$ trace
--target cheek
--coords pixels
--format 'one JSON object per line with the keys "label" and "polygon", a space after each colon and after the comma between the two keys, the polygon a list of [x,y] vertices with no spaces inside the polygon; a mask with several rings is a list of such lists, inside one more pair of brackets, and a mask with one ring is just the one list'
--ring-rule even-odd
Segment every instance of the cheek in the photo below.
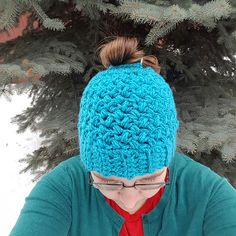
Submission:
{"label": "cheek", "polygon": [[143,197],[147,199],[152,197],[161,189],[156,189],[158,190],[153,190],[143,191],[142,196],[143,194]]}
{"label": "cheek", "polygon": [[114,192],[110,191],[107,191],[99,190],[104,196],[112,200],[115,200],[119,197],[119,193],[115,191]]}
{"label": "cheek", "polygon": [[[119,200],[121,198],[123,199],[125,196],[125,194],[121,192],[114,192],[99,190],[104,196],[112,200]],[[152,197],[153,196],[160,190],[158,189],[159,190],[155,190],[141,191],[137,192],[138,199],[141,200],[145,200]]]}

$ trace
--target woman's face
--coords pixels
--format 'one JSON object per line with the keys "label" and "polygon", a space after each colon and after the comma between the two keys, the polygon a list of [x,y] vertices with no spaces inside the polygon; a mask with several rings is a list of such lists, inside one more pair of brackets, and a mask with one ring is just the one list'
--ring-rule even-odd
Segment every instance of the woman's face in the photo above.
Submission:
{"label": "woman's face", "polygon": [[[102,194],[108,198],[113,200],[124,210],[132,214],[142,207],[146,200],[154,195],[159,191],[161,187],[158,187],[160,188],[149,190],[138,190],[134,188],[123,188],[122,190],[118,191],[99,190]],[[110,184],[120,182],[124,183],[125,186],[132,186],[134,183],[149,184],[161,182],[164,182],[166,174],[167,168],[168,167],[164,167],[163,169],[158,170],[152,174],[142,175],[144,176],[138,176],[130,180],[124,178],[114,177],[112,176],[108,178],[106,178],[102,176],[97,172],[93,171],[91,173],[93,179],[96,184],[96,182],[101,183],[108,183]]]}

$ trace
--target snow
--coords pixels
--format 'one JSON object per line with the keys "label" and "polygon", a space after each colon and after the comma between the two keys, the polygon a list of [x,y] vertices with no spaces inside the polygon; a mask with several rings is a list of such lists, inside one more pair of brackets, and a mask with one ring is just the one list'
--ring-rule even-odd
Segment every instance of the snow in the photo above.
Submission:
{"label": "snow", "polygon": [[10,123],[11,119],[14,115],[19,114],[27,107],[30,106],[30,100],[26,94],[21,95],[13,95],[10,103],[3,97],[0,98],[1,115],[0,118],[0,187],[0,199],[1,197],[0,206],[0,236],[8,236],[16,221],[23,206],[25,198],[29,193],[35,184],[30,181],[34,178],[29,173],[23,174],[19,174],[20,170],[26,165],[23,163],[19,163],[18,160],[27,156],[26,154],[30,153],[38,147],[40,143],[40,139],[38,135],[28,131],[22,134],[16,134],[17,126],[18,125]]}

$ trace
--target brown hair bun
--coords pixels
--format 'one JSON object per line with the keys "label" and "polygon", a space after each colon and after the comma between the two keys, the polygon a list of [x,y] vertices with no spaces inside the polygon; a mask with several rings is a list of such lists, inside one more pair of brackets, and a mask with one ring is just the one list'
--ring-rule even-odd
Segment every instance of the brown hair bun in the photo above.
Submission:
{"label": "brown hair bun", "polygon": [[139,43],[137,39],[138,38],[132,37],[133,38],[128,37],[117,36],[115,37],[109,38],[113,40],[104,43],[97,49],[100,51],[100,55],[101,61],[104,67],[107,68],[111,65],[115,66],[119,65],[124,64],[134,63],[142,60],[142,64],[145,66],[149,66],[153,68],[157,73],[160,73],[160,67],[158,61],[156,57],[152,55],[148,55],[146,56],[143,50],[139,49]]}

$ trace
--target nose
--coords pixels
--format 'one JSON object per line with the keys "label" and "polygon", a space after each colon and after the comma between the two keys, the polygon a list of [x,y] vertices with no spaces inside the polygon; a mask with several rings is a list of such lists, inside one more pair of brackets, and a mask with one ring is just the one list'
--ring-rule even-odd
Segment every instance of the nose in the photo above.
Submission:
{"label": "nose", "polygon": [[122,202],[125,206],[125,207],[129,208],[133,208],[139,200],[139,195],[138,190],[137,190],[134,188],[124,188],[120,194],[120,198]]}

